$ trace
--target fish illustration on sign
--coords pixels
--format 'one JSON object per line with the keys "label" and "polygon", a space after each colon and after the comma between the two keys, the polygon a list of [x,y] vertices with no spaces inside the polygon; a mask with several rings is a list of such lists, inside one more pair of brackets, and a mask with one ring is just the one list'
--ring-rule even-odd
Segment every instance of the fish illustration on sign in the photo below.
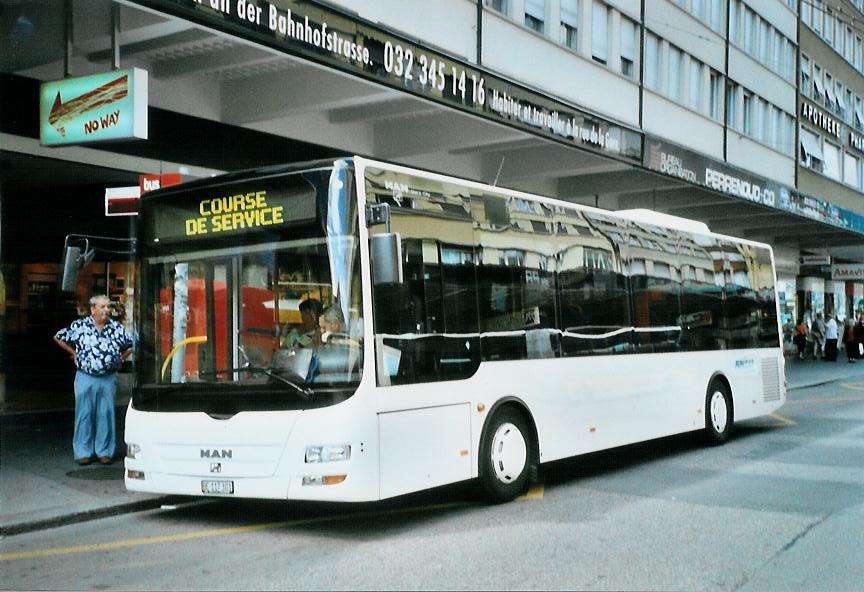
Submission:
{"label": "fish illustration on sign", "polygon": [[[126,98],[128,94],[128,74],[125,74],[95,89],[63,103],[59,90],[57,94],[48,117],[48,121],[63,137],[67,136],[65,127],[68,122],[90,111]],[[96,126],[101,125],[105,127],[116,124],[119,118],[119,111],[104,116],[101,124],[96,120]]]}

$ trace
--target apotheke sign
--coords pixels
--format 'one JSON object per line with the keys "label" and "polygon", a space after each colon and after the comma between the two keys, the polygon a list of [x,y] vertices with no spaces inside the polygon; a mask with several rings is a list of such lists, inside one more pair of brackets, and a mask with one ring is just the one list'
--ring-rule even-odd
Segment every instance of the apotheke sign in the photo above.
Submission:
{"label": "apotheke sign", "polygon": [[841,124],[836,120],[811,104],[806,102],[802,102],[801,109],[801,115],[815,125],[839,139],[841,138]]}

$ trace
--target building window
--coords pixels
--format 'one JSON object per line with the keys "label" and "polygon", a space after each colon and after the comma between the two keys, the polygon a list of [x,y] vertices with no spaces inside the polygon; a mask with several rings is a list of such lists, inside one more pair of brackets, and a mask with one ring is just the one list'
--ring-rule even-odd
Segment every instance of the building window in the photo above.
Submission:
{"label": "building window", "polygon": [[689,71],[689,84],[688,103],[691,108],[702,113],[702,74],[703,70],[701,62],[691,57]]}
{"label": "building window", "polygon": [[796,149],[795,144],[795,131],[797,122],[794,116],[788,115],[786,117],[786,123],[787,135],[786,148],[785,152],[794,158]]}
{"label": "building window", "polygon": [[794,84],[796,73],[796,54],[795,56],[796,49],[792,42],[787,39],[785,42],[786,64],[786,78],[789,82]]}
{"label": "building window", "polygon": [[493,10],[500,13],[504,15],[509,15],[509,0],[486,0],[486,6]]}
{"label": "building window", "polygon": [[760,99],[759,104],[760,129],[759,140],[766,144],[770,144],[771,134],[771,120],[769,115],[770,111],[770,106],[768,102]]}
{"label": "building window", "polygon": [[855,37],[854,54],[854,66],[860,71],[862,68],[862,38],[857,36]]}
{"label": "building window", "polygon": [[743,96],[743,133],[748,136],[753,137],[754,135],[754,118],[755,114],[754,109],[754,95],[748,91],[744,91]]}
{"label": "building window", "polygon": [[784,37],[776,30],[772,29],[771,33],[772,47],[772,57],[775,72],[782,76],[785,74],[785,69],[784,62],[785,54],[783,51],[783,43]]}
{"label": "building window", "polygon": [[635,56],[636,34],[636,24],[628,18],[621,16],[620,49],[621,71],[625,76],[632,78],[635,76]]}
{"label": "building window", "polygon": [[769,51],[770,47],[769,43],[770,29],[766,21],[759,19],[759,34],[758,57],[762,64],[766,65],[770,65],[770,60]]}
{"label": "building window", "polygon": [[825,93],[825,89],[823,85],[822,74],[822,70],[820,66],[813,64],[813,100],[821,104],[824,102]]}
{"label": "building window", "polygon": [[824,14],[824,24],[823,35],[827,44],[829,45],[833,45],[834,33],[834,19],[833,14],[830,9],[826,9],[823,14]]}
{"label": "building window", "polygon": [[862,104],[862,98],[856,95],[855,100],[855,128],[860,131],[864,131],[864,104]]}
{"label": "building window", "polygon": [[723,10],[724,4],[723,0],[710,0],[710,5],[709,24],[710,28],[716,32],[722,32],[723,22]]}
{"label": "building window", "polygon": [[822,0],[813,0],[812,5],[812,16],[811,21],[813,30],[821,36],[823,28],[823,22]]}
{"label": "building window", "polygon": [[771,111],[772,115],[772,137],[771,144],[774,149],[779,151],[783,151],[783,135],[784,131],[783,124],[783,112],[778,108],[772,107]]}
{"label": "building window", "polygon": [[757,32],[757,29],[755,21],[756,17],[755,13],[746,6],[742,5],[742,9],[744,18],[743,37],[744,51],[749,54],[753,54],[755,45],[754,38]]}
{"label": "building window", "polygon": [[834,92],[834,81],[832,76],[827,72],[824,73],[825,106],[830,111],[834,111],[836,99]]}
{"label": "building window", "polygon": [[728,81],[727,83],[725,105],[726,103],[726,118],[727,126],[733,129],[738,129],[736,117],[736,96],[738,88],[738,85]]}
{"label": "building window", "polygon": [[644,85],[648,88],[654,90],[659,90],[660,54],[660,43],[659,38],[650,33],[646,32],[645,39],[645,44]]}
{"label": "building window", "polygon": [[719,72],[711,70],[709,88],[709,116],[720,122],[721,116],[721,93],[722,77]]}
{"label": "building window", "polygon": [[706,20],[705,15],[705,0],[691,0],[691,13],[697,18],[701,20]]}
{"label": "building window", "polygon": [[841,151],[839,147],[825,141],[823,149],[825,158],[824,161],[823,173],[830,178],[837,180],[841,180]]}
{"label": "building window", "polygon": [[824,159],[821,145],[821,141],[817,135],[812,133],[801,127],[800,132],[801,156],[801,163],[811,169],[822,172]]}
{"label": "building window", "polygon": [[579,0],[561,0],[560,10],[561,28],[561,43],[574,50],[578,49],[578,28]]}
{"label": "building window", "polygon": [[729,0],[729,32],[730,42],[737,45],[739,44],[739,32],[741,8],[740,0]]}
{"label": "building window", "polygon": [[542,33],[544,32],[545,11],[546,5],[545,0],[525,0],[525,11],[524,22],[525,26],[537,32]]}
{"label": "building window", "polygon": [[844,159],[843,182],[857,189],[859,186],[859,178],[858,174],[859,170],[859,162],[857,158],[849,153],[845,153]]}
{"label": "building window", "polygon": [[608,59],[608,26],[609,14],[608,7],[604,4],[595,0],[593,4],[592,17],[592,56],[594,60],[605,65]]}
{"label": "building window", "polygon": [[810,60],[810,58],[802,53],[801,58],[801,73],[800,90],[803,95],[808,97],[810,96],[811,88]]}
{"label": "building window", "polygon": [[681,72],[683,57],[682,51],[673,46],[669,46],[669,55],[667,77],[667,93],[670,98],[676,101],[680,101],[681,97]]}

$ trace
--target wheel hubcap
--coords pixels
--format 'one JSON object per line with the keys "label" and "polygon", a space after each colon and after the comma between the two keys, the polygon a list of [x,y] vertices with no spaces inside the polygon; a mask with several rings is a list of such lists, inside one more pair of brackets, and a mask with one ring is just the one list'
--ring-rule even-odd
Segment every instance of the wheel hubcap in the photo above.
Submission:
{"label": "wheel hubcap", "polygon": [[710,405],[710,416],[713,428],[718,434],[725,431],[728,419],[728,411],[725,397],[722,392],[717,391],[712,394]]}
{"label": "wheel hubcap", "polygon": [[504,483],[511,483],[519,477],[526,465],[528,454],[527,445],[524,437],[520,430],[513,424],[508,422],[500,425],[493,436],[491,458],[493,467],[496,478]]}

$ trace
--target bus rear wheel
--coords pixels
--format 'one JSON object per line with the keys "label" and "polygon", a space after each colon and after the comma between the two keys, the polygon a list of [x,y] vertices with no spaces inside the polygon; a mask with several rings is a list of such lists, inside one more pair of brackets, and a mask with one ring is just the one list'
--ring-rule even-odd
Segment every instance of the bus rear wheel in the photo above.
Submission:
{"label": "bus rear wheel", "polygon": [[506,407],[496,413],[490,420],[485,429],[480,446],[480,478],[485,495],[491,502],[498,503],[509,501],[525,492],[534,449],[530,430],[523,415],[512,407]]}
{"label": "bus rear wheel", "polygon": [[725,443],[731,435],[734,417],[731,393],[729,388],[723,380],[714,380],[709,386],[706,397],[705,410],[705,432],[709,445],[719,445]]}

